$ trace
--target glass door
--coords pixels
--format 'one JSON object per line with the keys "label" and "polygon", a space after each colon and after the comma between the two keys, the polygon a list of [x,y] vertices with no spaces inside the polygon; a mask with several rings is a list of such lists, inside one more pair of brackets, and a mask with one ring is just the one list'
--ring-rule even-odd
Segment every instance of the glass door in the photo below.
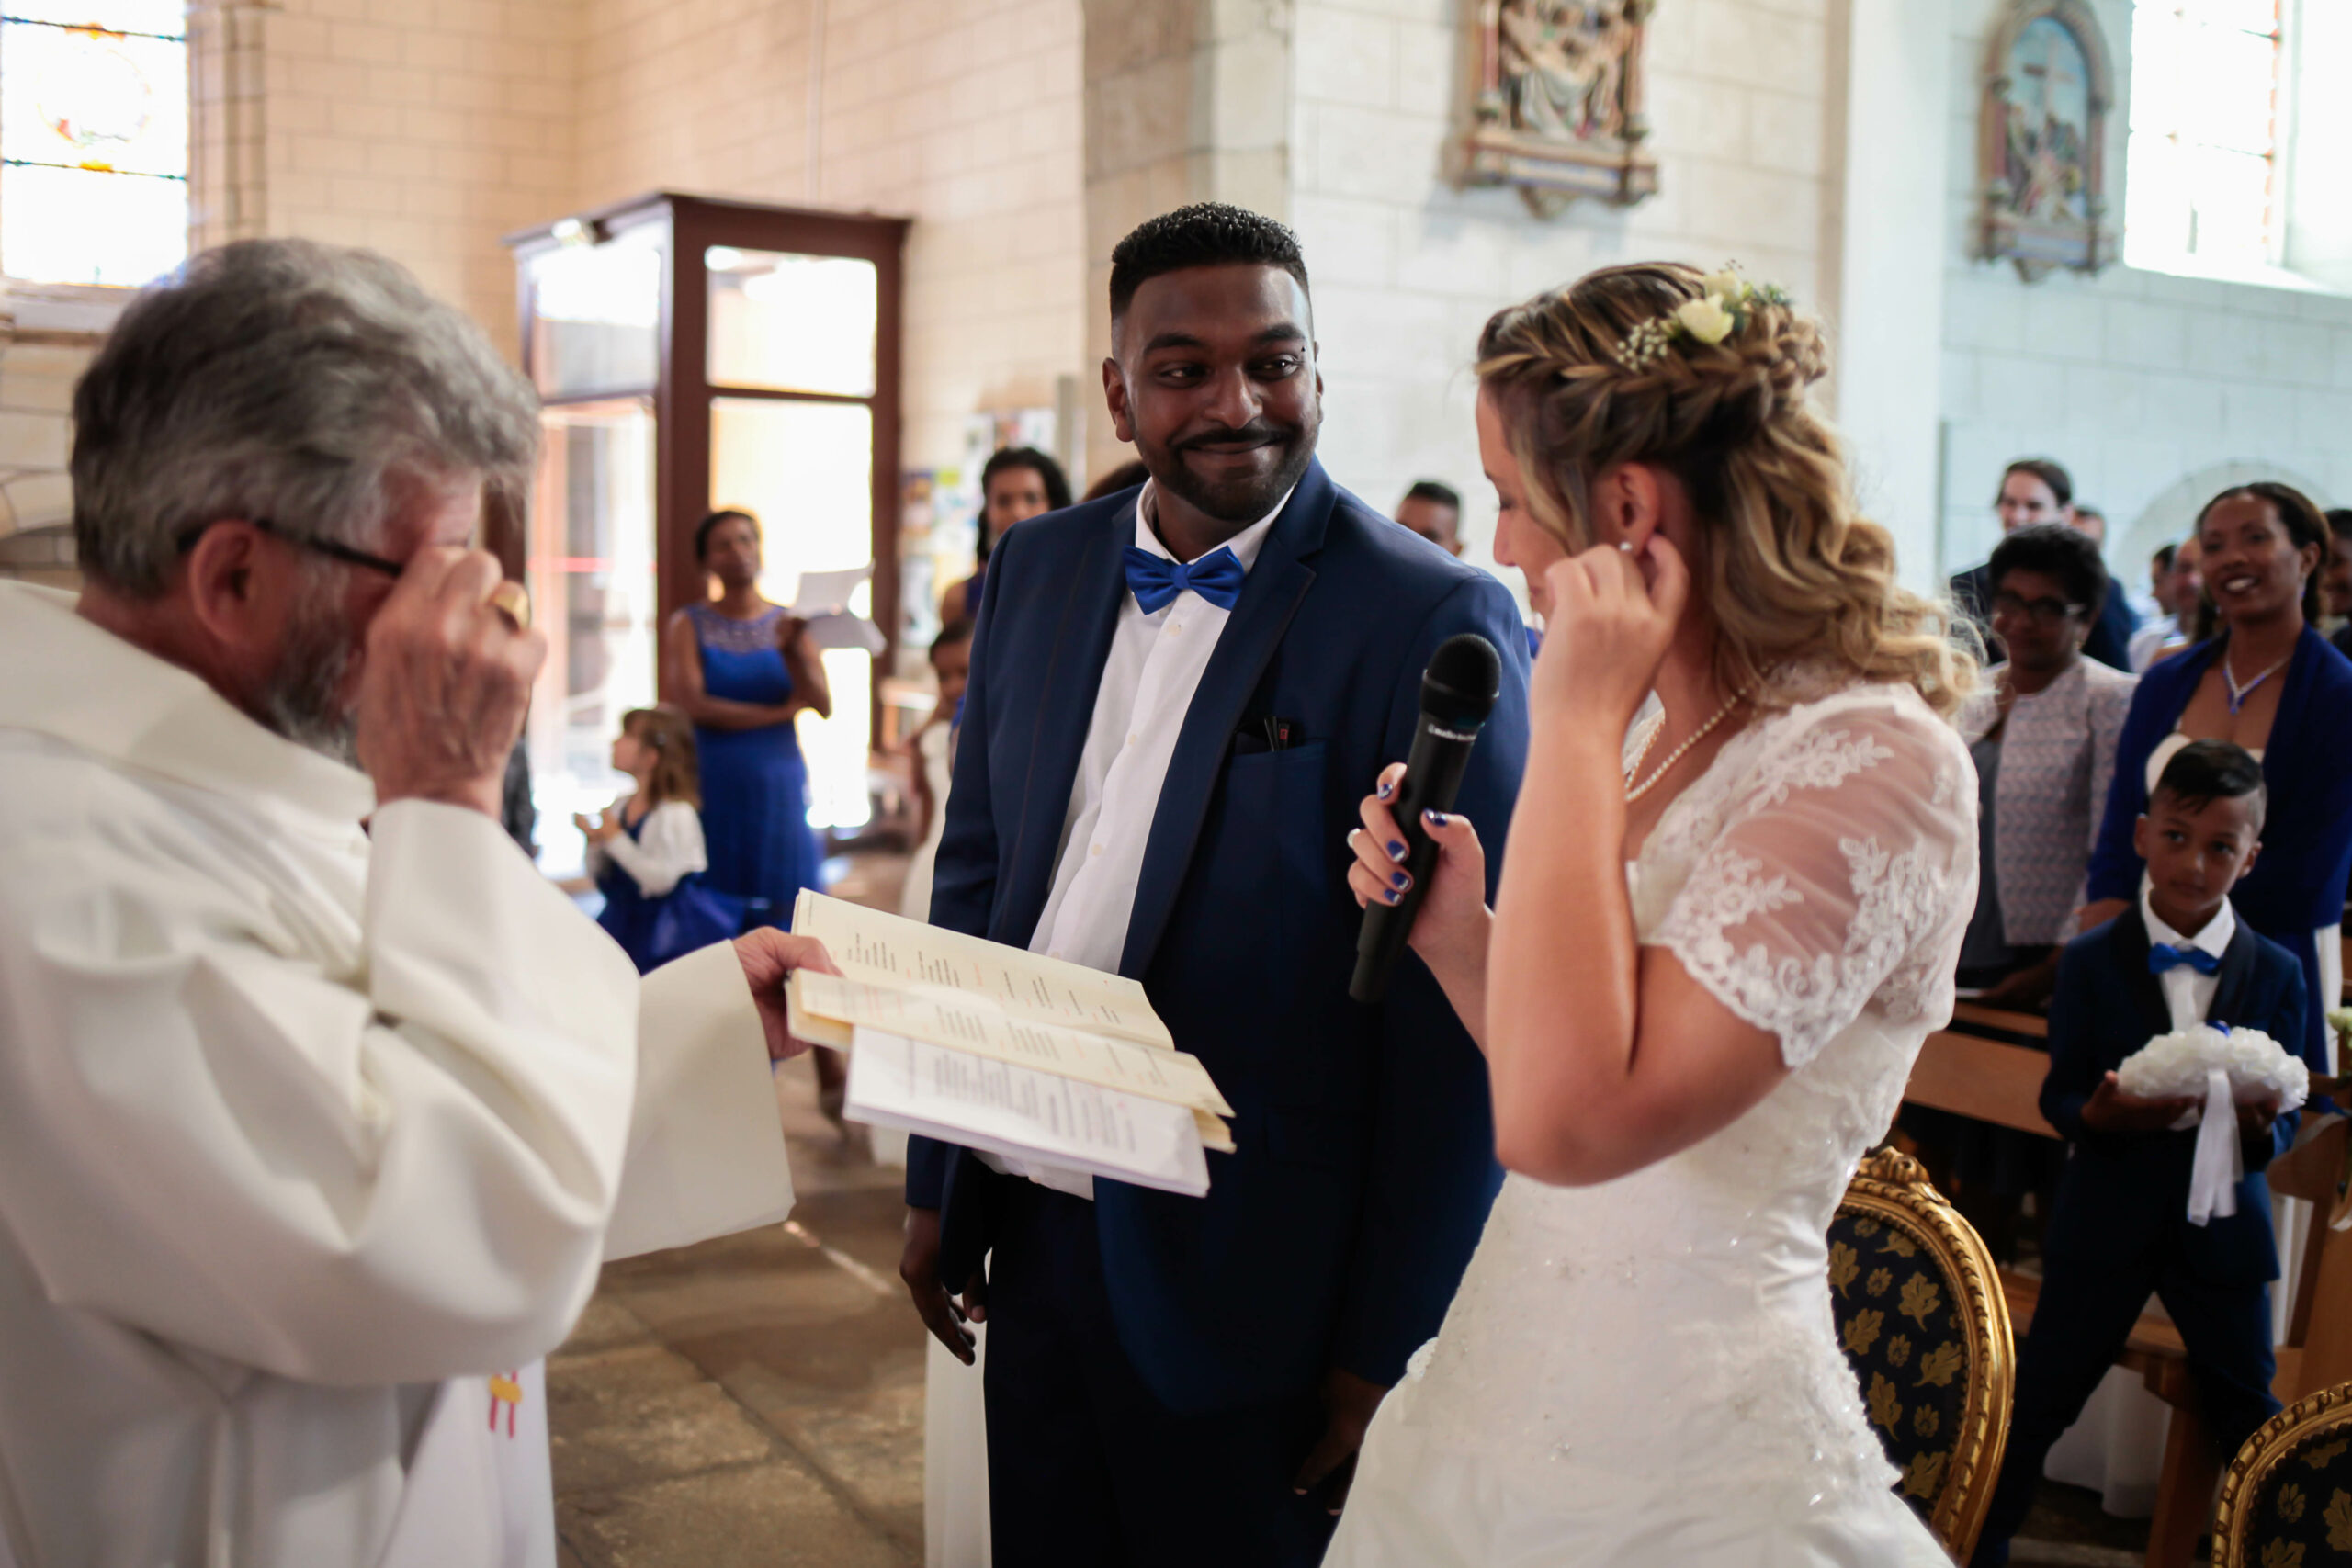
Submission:
{"label": "glass door", "polygon": [[541,867],[550,875],[566,878],[584,873],[584,846],[571,816],[607,806],[628,782],[609,767],[609,750],[623,714],[656,701],[659,625],[654,472],[656,427],[650,396],[551,406],[542,412],[544,436],[526,568],[526,581],[551,651],[535,689],[527,730]]}

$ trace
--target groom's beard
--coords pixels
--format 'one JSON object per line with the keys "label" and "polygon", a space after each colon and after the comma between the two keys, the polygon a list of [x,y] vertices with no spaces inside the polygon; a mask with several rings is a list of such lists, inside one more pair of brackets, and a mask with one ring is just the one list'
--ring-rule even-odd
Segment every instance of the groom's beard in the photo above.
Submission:
{"label": "groom's beard", "polygon": [[332,564],[311,576],[298,601],[277,666],[259,696],[260,722],[277,735],[351,767],[359,765],[356,747],[356,716],[345,695],[347,676],[357,652],[357,637],[343,617]]}

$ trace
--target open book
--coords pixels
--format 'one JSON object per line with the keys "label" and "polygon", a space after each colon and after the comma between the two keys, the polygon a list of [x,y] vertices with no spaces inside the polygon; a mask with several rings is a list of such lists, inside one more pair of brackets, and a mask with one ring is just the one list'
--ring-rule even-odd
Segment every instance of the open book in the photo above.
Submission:
{"label": "open book", "polygon": [[1137,982],[805,891],[796,904],[793,931],[821,941],[842,974],[795,973],[786,991],[792,1031],[805,1041],[854,1052],[847,1111],[852,1117],[1001,1154],[1177,1190],[1205,1191],[1204,1147],[1231,1152],[1230,1107],[1198,1059],[1177,1049]]}

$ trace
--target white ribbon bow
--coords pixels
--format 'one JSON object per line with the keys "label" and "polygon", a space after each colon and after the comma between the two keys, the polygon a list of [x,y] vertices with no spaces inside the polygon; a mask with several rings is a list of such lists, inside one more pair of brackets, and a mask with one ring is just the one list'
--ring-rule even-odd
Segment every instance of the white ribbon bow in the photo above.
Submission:
{"label": "white ribbon bow", "polygon": [[2237,1211],[2235,1186],[2245,1174],[2233,1091],[2227,1069],[2214,1066],[2206,1072],[2206,1092],[2196,1142],[2188,1203],[2188,1219],[2194,1225],[2204,1226],[2212,1216],[2232,1217]]}

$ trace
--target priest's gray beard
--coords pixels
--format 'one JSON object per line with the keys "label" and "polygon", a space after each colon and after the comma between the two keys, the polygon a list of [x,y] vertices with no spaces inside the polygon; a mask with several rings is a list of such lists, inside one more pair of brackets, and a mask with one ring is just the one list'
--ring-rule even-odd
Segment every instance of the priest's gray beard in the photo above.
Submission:
{"label": "priest's gray beard", "polygon": [[275,733],[347,765],[356,767],[356,717],[344,689],[357,647],[357,637],[341,611],[342,569],[337,562],[322,561],[310,564],[277,667],[261,695],[262,722]]}

